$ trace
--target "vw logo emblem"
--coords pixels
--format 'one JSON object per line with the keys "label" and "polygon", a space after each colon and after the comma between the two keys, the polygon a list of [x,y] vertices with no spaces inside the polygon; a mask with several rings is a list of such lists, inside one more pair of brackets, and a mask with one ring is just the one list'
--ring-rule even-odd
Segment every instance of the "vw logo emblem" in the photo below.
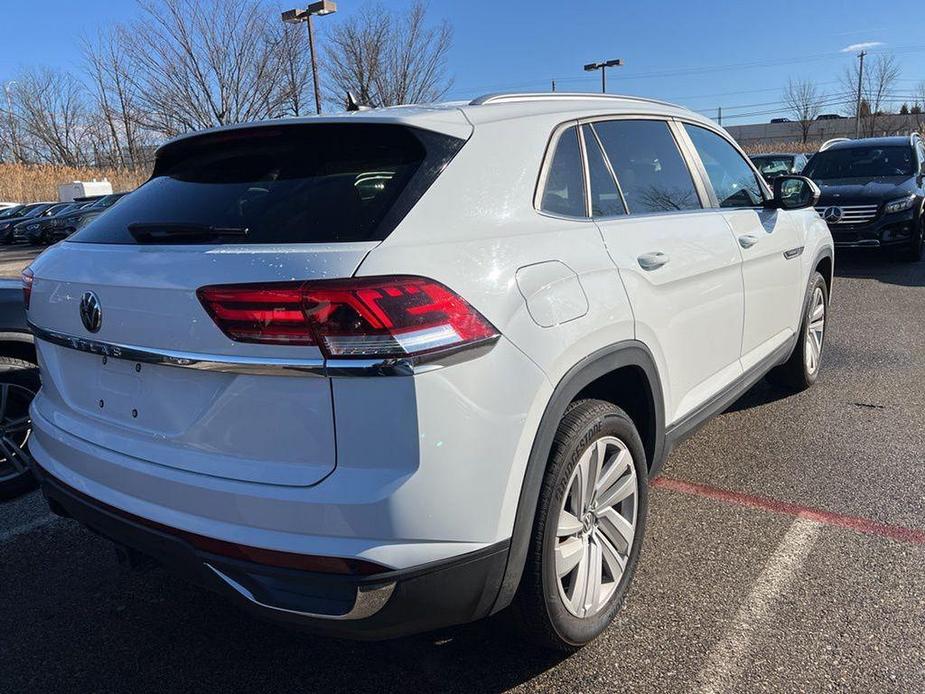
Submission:
{"label": "vw logo emblem", "polygon": [[835,206],[830,206],[824,210],[823,215],[824,220],[831,223],[835,223],[839,222],[842,218],[843,214],[843,210],[839,207]]}
{"label": "vw logo emblem", "polygon": [[79,310],[81,319],[84,326],[89,332],[94,333],[100,330],[102,322],[102,317],[100,301],[94,292],[88,291],[83,294],[80,303]]}

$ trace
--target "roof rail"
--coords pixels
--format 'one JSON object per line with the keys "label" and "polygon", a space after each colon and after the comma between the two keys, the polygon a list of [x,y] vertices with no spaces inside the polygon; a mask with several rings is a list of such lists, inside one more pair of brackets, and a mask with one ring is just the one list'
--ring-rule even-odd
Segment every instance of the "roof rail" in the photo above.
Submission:
{"label": "roof rail", "polygon": [[838,138],[833,138],[826,141],[821,145],[818,151],[820,152],[824,151],[830,147],[830,146],[841,142],[850,141],[852,138],[843,137]]}
{"label": "roof rail", "polygon": [[528,93],[506,92],[484,94],[470,101],[468,105],[478,105],[521,102],[526,101],[571,100],[625,100],[656,104],[681,108],[674,104],[666,101],[636,96],[594,93],[558,92],[536,92]]}

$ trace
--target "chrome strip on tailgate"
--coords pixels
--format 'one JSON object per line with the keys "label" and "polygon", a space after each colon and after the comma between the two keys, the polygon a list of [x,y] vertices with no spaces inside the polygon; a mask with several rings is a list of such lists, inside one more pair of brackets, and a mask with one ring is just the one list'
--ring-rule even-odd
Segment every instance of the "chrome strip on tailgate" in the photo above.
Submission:
{"label": "chrome strip on tailgate", "polygon": [[282,359],[216,355],[159,350],[87,339],[39,327],[29,321],[29,326],[36,338],[67,348],[102,356],[146,363],[201,370],[256,375],[323,376],[325,364],[323,359]]}
{"label": "chrome strip on tailgate", "polygon": [[329,377],[411,376],[447,366],[469,358],[474,358],[490,350],[501,336],[496,335],[466,346],[464,350],[450,349],[414,357],[391,359],[302,359],[232,356],[170,351],[93,340],[43,328],[28,320],[28,324],[36,338],[63,347],[96,355],[138,362],[200,370],[251,375]]}

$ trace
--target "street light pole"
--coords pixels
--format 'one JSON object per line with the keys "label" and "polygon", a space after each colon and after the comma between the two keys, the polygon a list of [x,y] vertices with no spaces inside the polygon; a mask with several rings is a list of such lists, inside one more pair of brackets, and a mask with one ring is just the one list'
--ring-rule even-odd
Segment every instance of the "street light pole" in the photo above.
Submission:
{"label": "street light pole", "polygon": [[584,70],[590,72],[596,70],[601,70],[601,92],[606,94],[606,67],[617,67],[623,65],[623,59],[614,59],[611,60],[595,63],[584,64]]}
{"label": "street light pole", "polygon": [[316,110],[317,115],[321,113],[321,104],[320,89],[313,33],[312,17],[316,15],[323,16],[336,12],[336,3],[329,0],[319,0],[308,5],[307,9],[294,9],[282,13],[282,21],[291,24],[306,23],[307,29],[311,64]]}
{"label": "street light pole", "polygon": [[316,107],[316,113],[320,115],[321,111],[320,86],[319,87],[317,64],[313,35],[313,30],[312,15],[309,14],[305,23],[307,28],[311,65],[313,81],[315,103]]}

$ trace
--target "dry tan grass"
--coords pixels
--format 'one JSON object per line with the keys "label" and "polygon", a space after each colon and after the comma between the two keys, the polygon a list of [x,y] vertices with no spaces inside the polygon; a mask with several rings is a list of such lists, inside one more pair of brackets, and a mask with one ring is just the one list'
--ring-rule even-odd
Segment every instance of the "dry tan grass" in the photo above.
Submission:
{"label": "dry tan grass", "polygon": [[78,168],[50,165],[7,164],[0,164],[0,201],[26,202],[45,201],[54,201],[58,199],[58,185],[78,180],[85,181],[107,179],[111,182],[114,192],[131,190],[147,179],[150,173],[148,168],[131,170],[108,168]]}
{"label": "dry tan grass", "polygon": [[792,152],[815,153],[822,144],[823,140],[811,140],[805,143],[798,141],[766,143],[750,143],[742,146],[748,154],[778,153],[783,152],[791,153]]}

